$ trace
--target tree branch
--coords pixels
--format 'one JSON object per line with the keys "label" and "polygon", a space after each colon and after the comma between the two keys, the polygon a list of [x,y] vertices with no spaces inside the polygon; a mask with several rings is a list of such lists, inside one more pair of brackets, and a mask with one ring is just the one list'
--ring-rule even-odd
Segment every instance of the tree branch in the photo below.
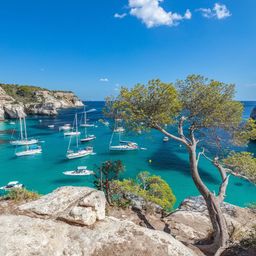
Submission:
{"label": "tree branch", "polygon": [[186,139],[185,138],[181,138],[172,134],[168,132],[160,126],[157,124],[156,125],[155,123],[154,128],[158,130],[167,136],[177,141],[182,143],[187,146],[189,145]]}

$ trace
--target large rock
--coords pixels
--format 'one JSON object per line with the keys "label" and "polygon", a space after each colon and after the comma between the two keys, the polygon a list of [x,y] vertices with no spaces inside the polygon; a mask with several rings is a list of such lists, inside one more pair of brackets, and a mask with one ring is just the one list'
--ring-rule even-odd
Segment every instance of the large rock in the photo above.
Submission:
{"label": "large rock", "polygon": [[30,256],[34,255],[41,256],[49,255],[54,256],[78,256],[82,255],[89,256],[155,256],[196,256],[196,254],[188,248],[168,234],[161,231],[150,230],[145,228],[140,227],[128,221],[121,221],[112,217],[107,217],[104,221],[98,222],[92,228],[73,226],[62,222],[24,216],[2,215],[0,218],[0,237],[0,255],[9,256],[13,255],[26,256]]}
{"label": "large rock", "polygon": [[[208,236],[212,229],[212,228],[205,202],[202,196],[196,197],[191,197],[184,200],[176,211],[165,219],[165,222],[168,223],[171,230],[171,234],[175,236],[178,240],[192,243],[204,239]],[[250,230],[252,230],[253,226],[256,225],[256,214],[253,210],[246,208],[242,208],[228,203],[224,203],[221,207],[227,222],[229,228],[231,233],[233,233],[232,238],[234,241],[239,240],[239,235],[242,233],[246,233]],[[236,233],[234,233],[235,229]]]}
{"label": "large rock", "polygon": [[14,119],[18,118],[22,117],[21,118],[26,116],[26,114],[24,110],[24,106],[20,104],[7,104],[5,105],[4,106],[5,115],[7,118]]}
{"label": "large rock", "polygon": [[41,103],[37,104],[27,104],[25,105],[26,113],[30,115],[43,115],[54,116],[58,114],[57,110],[53,103]]}
{"label": "large rock", "polygon": [[19,210],[31,215],[43,216],[47,218],[58,219],[71,223],[82,225],[90,225],[94,224],[98,220],[103,220],[105,217],[105,206],[106,200],[103,192],[87,187],[62,187],[58,189],[47,195],[46,195],[35,201],[27,203],[23,205],[19,206]]}
{"label": "large rock", "polygon": [[256,120],[256,106],[255,106],[252,111],[250,117],[255,120]]}

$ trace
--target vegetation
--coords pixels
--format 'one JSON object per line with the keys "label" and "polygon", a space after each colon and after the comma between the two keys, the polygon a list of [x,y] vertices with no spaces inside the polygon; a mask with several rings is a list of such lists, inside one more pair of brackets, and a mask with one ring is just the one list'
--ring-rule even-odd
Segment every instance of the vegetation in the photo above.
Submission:
{"label": "vegetation", "polygon": [[223,160],[223,162],[229,169],[230,167],[230,171],[233,175],[240,176],[244,177],[253,182],[256,183],[256,158],[254,158],[253,154],[252,154],[248,152],[242,152],[238,153],[232,152],[227,158]]}
{"label": "vegetation", "polygon": [[0,84],[0,88],[1,86],[7,94],[15,99],[16,101],[21,102],[30,102],[34,100],[35,100],[35,92],[41,90],[47,90],[47,89],[35,86],[22,85],[10,84]]}
{"label": "vegetation", "polygon": [[142,172],[138,174],[138,175],[136,180],[130,179],[124,179],[123,181],[115,180],[111,182],[111,187],[112,197],[114,198],[118,205],[122,205],[127,199],[127,194],[130,194],[138,196],[144,199],[148,203],[154,203],[162,207],[167,212],[171,211],[175,203],[176,199],[171,189],[167,183],[159,176],[151,175],[147,172]]}
{"label": "vegetation", "polygon": [[[177,142],[177,148],[180,144],[184,145],[189,156],[189,163],[191,176],[198,190],[205,199],[210,218],[214,232],[212,244],[205,248],[210,252],[214,252],[216,256],[221,254],[228,244],[229,239],[229,235],[225,219],[220,206],[224,200],[229,178],[228,171],[218,158],[224,154],[220,147],[216,147],[213,159],[206,155],[206,151],[210,152],[210,147],[205,149],[207,145],[204,140],[205,131],[210,131],[209,135],[213,137],[216,145],[230,137],[234,142],[243,141],[245,143],[247,139],[253,138],[255,130],[251,123],[250,124],[242,122],[242,116],[243,108],[242,104],[234,100],[235,90],[235,86],[231,84],[227,84],[217,81],[208,79],[199,75],[190,75],[184,80],[177,81],[175,85],[163,83],[159,80],[155,80],[149,81],[147,85],[139,84],[135,85],[132,89],[122,87],[119,94],[116,98],[110,97],[106,98],[106,107],[105,114],[111,117],[123,119],[130,128],[136,131],[144,129],[144,130],[155,129]],[[220,175],[221,179],[219,186],[219,192],[216,194],[209,189],[202,179],[199,172],[200,157],[205,157],[213,164]],[[177,131],[169,130],[167,125],[171,125]],[[244,166],[241,165],[238,171],[244,170]],[[251,169],[247,165],[246,169]]]}
{"label": "vegetation", "polygon": [[96,188],[100,190],[105,192],[106,197],[109,204],[111,204],[110,187],[110,182],[113,180],[118,179],[119,175],[123,170],[124,172],[124,167],[121,161],[119,160],[115,161],[107,161],[102,164],[98,169],[95,175],[95,179],[94,184]]}
{"label": "vegetation", "polygon": [[35,200],[39,198],[41,196],[37,193],[32,191],[30,191],[24,188],[13,188],[15,189],[11,189],[5,197],[5,199],[10,200],[12,200],[16,202],[19,202],[31,200]]}

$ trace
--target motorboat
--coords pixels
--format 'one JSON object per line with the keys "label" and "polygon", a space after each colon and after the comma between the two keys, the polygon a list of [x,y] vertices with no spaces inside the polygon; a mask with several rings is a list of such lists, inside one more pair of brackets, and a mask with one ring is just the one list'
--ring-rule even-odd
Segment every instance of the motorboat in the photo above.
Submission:
{"label": "motorboat", "polygon": [[95,173],[92,171],[87,169],[87,166],[78,166],[76,170],[68,171],[63,172],[64,175],[73,176],[85,176],[92,175]]}
{"label": "motorboat", "polygon": [[52,124],[53,125],[48,125],[48,128],[54,128],[56,126]]}
{"label": "motorboat", "polygon": [[81,132],[77,131],[71,131],[69,132],[64,132],[64,136],[77,136],[81,134]]}
{"label": "motorboat", "polygon": [[10,182],[6,185],[2,187],[0,187],[1,190],[5,190],[6,191],[17,188],[22,188],[25,186],[17,181],[12,181]]}
{"label": "motorboat", "polygon": [[168,142],[169,141],[169,137],[166,136],[163,138],[163,142]]}

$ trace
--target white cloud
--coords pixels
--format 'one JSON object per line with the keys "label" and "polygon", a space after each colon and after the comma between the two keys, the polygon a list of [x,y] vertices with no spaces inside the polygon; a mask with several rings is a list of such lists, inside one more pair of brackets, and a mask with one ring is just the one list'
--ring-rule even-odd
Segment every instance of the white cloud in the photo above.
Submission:
{"label": "white cloud", "polygon": [[127,15],[127,13],[121,13],[123,14],[115,13],[114,16],[115,18],[122,19],[126,17]]}
{"label": "white cloud", "polygon": [[131,15],[136,17],[142,21],[148,28],[150,28],[163,25],[170,26],[174,26],[179,24],[179,22],[185,19],[191,19],[192,15],[190,11],[191,10],[187,10],[185,14],[183,15],[176,13],[168,12],[163,9],[159,4],[165,0],[129,0],[130,13]]}
{"label": "white cloud", "polygon": [[231,16],[232,15],[231,13],[226,6],[226,5],[218,3],[215,3],[213,8],[212,9],[208,8],[201,8],[197,10],[200,11],[202,13],[203,17],[210,18],[216,18],[220,20],[220,19],[224,19]]}
{"label": "white cloud", "polygon": [[100,78],[99,81],[102,82],[109,82],[109,79],[107,78]]}

